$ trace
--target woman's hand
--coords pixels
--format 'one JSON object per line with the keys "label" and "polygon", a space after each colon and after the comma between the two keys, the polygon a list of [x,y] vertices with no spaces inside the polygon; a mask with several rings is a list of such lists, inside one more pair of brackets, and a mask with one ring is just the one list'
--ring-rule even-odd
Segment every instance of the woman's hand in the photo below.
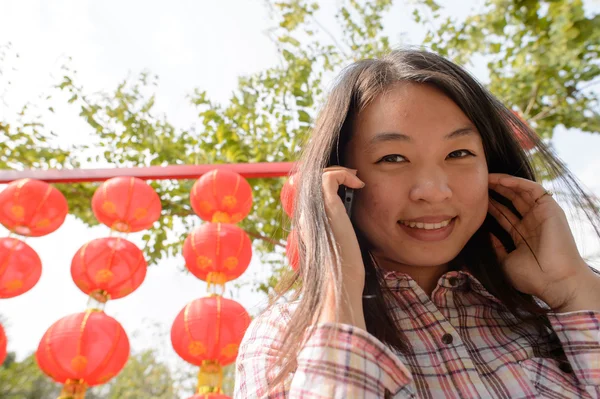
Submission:
{"label": "woman's hand", "polygon": [[[504,174],[489,174],[489,187],[509,199],[522,216],[521,220],[505,206],[490,198],[489,212],[511,236],[516,246],[514,251],[507,253],[497,238],[493,236],[497,253],[507,275],[514,287],[524,293],[534,295],[548,304],[554,311],[561,312],[576,310],[582,306],[591,310],[597,298],[590,298],[592,291],[596,296],[600,289],[600,279],[586,264],[579,253],[564,212],[544,187],[533,181]],[[600,308],[600,299],[596,306]]]}
{"label": "woman's hand", "polygon": [[326,213],[328,217],[340,252],[342,265],[342,288],[341,297],[343,302],[336,307],[332,280],[329,288],[324,310],[318,322],[331,322],[336,320],[336,308],[339,312],[337,320],[342,323],[355,325],[366,330],[362,305],[362,296],[365,279],[365,270],[360,249],[355,231],[347,214],[342,200],[338,194],[340,184],[356,190],[364,187],[364,183],[356,176],[358,171],[338,166],[325,168],[322,178],[322,184]]}

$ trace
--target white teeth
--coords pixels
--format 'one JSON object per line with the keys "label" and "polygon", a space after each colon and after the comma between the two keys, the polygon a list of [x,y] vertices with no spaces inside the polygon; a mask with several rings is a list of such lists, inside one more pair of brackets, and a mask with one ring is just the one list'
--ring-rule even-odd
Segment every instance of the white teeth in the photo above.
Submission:
{"label": "white teeth", "polygon": [[448,219],[448,220],[437,223],[431,223],[413,222],[401,221],[399,222],[409,227],[414,228],[429,230],[433,230],[442,228],[448,226],[452,219]]}

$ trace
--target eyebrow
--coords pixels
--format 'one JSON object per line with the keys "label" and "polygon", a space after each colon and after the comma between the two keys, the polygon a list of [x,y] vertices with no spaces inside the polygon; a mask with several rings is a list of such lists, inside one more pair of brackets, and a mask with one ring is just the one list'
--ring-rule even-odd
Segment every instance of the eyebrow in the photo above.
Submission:
{"label": "eyebrow", "polygon": [[[370,149],[377,144],[386,142],[397,141],[411,142],[413,141],[411,137],[405,134],[396,132],[383,132],[377,134],[369,141],[368,145],[368,149]],[[458,129],[444,136],[444,140],[449,140],[461,137],[473,135],[477,134],[474,128],[467,126]]]}

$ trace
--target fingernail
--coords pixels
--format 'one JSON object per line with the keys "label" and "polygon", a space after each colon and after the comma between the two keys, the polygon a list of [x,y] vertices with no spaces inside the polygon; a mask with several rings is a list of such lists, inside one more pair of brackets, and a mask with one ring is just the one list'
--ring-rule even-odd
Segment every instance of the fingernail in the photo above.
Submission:
{"label": "fingernail", "polygon": [[364,186],[366,185],[363,181],[362,184],[360,188],[366,187]]}

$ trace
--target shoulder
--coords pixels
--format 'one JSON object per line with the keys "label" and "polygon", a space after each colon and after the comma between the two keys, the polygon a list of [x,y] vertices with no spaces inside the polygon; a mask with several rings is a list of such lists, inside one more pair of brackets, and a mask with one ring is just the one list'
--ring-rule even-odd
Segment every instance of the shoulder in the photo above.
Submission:
{"label": "shoulder", "polygon": [[285,329],[292,317],[293,313],[297,306],[297,302],[291,302],[289,303],[279,303],[270,306],[255,318],[253,319],[245,333],[242,346],[253,345],[263,345],[269,343],[276,343],[285,331]]}

